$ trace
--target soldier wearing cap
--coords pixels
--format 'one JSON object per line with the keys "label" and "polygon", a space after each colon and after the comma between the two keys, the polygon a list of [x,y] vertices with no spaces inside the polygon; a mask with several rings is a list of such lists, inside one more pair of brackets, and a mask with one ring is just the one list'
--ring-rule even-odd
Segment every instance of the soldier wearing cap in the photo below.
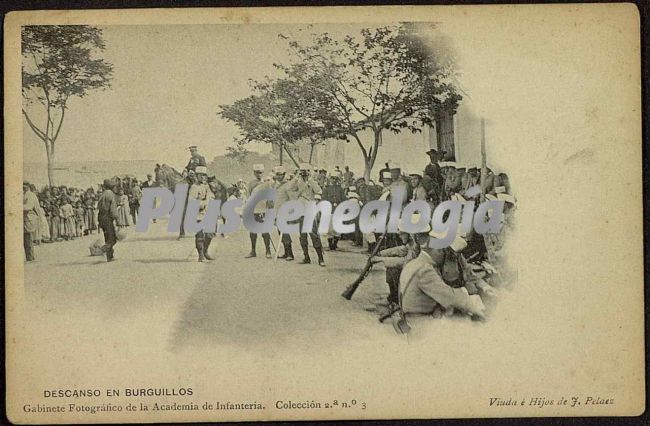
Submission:
{"label": "soldier wearing cap", "polygon": [[[282,166],[277,166],[273,168],[274,176],[274,181],[273,185],[277,192],[275,203],[272,207],[278,209],[290,199],[289,195],[287,191],[288,183],[285,179],[286,175],[286,169]],[[292,240],[290,234],[282,233],[281,238],[282,244],[284,248],[284,254],[278,257],[286,260],[287,261],[293,261],[294,257],[292,249]]]}
{"label": "soldier wearing cap", "polygon": [[440,160],[440,155],[435,149],[431,149],[426,152],[430,159],[430,163],[426,166],[423,173],[429,177],[437,183],[437,185],[442,186],[443,178],[441,173],[441,169],[438,163]]}
{"label": "soldier wearing cap", "polygon": [[117,242],[116,232],[114,223],[118,217],[118,212],[117,208],[118,204],[117,197],[112,189],[115,187],[115,182],[111,179],[105,179],[103,185],[104,189],[98,201],[98,223],[103,232],[104,236],[105,244],[102,248],[106,255],[107,261],[110,262],[114,260],[114,246]]}
{"label": "soldier wearing cap", "polygon": [[187,172],[191,171],[189,170],[196,171],[196,167],[203,166],[203,167],[207,166],[206,161],[204,157],[198,153],[198,148],[194,145],[188,147],[189,151],[190,151],[191,157],[188,163],[185,168],[186,173]]}
{"label": "soldier wearing cap", "polygon": [[[248,193],[252,196],[253,192],[265,189],[270,188],[271,184],[270,182],[266,182],[262,179],[264,172],[264,164],[253,164],[253,171],[255,178],[249,182],[248,189]],[[263,222],[266,209],[266,205],[262,203],[258,203],[254,209],[254,216],[256,221]],[[265,245],[265,254],[266,258],[272,258],[270,246],[271,242],[269,233],[262,233],[262,237]],[[251,251],[245,258],[251,258],[256,257],[256,248],[257,234],[253,233],[249,233],[251,244]]]}
{"label": "soldier wearing cap", "polygon": [[[315,180],[310,177],[311,165],[304,163],[300,165],[298,176],[289,183],[287,187],[287,192],[291,200],[301,200],[305,202],[317,200],[321,198],[322,189]],[[317,221],[315,221],[313,231],[308,233],[318,257],[318,262],[319,266],[325,266],[321,241],[317,231]],[[308,250],[308,244],[307,233],[300,232],[300,243],[304,256],[304,258],[301,264],[309,264],[311,261]]]}
{"label": "soldier wearing cap", "polygon": [[[201,221],[205,216],[209,202],[213,197],[207,183],[207,168],[204,166],[197,166],[194,171],[195,179],[190,188],[188,194],[188,199],[198,200],[199,204],[199,210],[197,216],[197,221]],[[198,261],[203,262],[213,260],[207,253],[210,242],[214,234],[200,230],[195,235],[195,245],[198,255]]]}
{"label": "soldier wearing cap", "polygon": [[423,186],[422,181],[423,175],[419,172],[413,171],[409,174],[410,178],[410,182],[412,193],[410,201],[422,200],[423,201],[428,201],[428,197],[426,189]]}
{"label": "soldier wearing cap", "polygon": [[478,294],[470,296],[466,288],[453,288],[445,283],[438,268],[442,267],[440,251],[429,247],[427,240],[420,245],[420,253],[416,258],[405,264],[399,280],[399,303],[401,312],[406,316],[417,316],[433,314],[437,307],[445,309],[455,308],[480,318],[484,317],[486,308]]}
{"label": "soldier wearing cap", "polygon": [[[330,174],[329,184],[323,189],[322,196],[322,200],[329,201],[332,205],[332,211],[341,203],[347,199],[345,191],[341,185],[341,170],[333,169]],[[330,229],[328,233],[328,246],[329,250],[336,250],[338,242],[340,238],[339,234],[335,232],[330,223]]]}

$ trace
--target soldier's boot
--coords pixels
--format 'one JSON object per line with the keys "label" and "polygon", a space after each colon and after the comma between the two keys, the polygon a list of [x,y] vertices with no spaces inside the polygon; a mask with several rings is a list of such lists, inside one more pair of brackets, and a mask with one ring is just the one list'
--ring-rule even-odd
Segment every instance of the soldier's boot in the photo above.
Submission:
{"label": "soldier's boot", "polygon": [[331,250],[329,251],[334,250],[334,242],[333,238],[329,238],[327,239],[328,243],[328,249]]}
{"label": "soldier's boot", "polygon": [[318,256],[318,265],[324,267],[325,265],[325,263],[323,255],[323,251],[322,247],[315,248],[316,251]]}
{"label": "soldier's boot", "polygon": [[264,241],[265,249],[265,257],[268,259],[272,258],[272,256],[270,246],[270,234],[266,233],[262,235]]}
{"label": "soldier's boot", "polygon": [[306,243],[303,244],[301,241],[301,246],[304,256],[303,260],[299,263],[302,264],[310,264],[311,262],[308,251],[308,247]]}
{"label": "soldier's boot", "polygon": [[288,261],[292,261],[294,260],[294,256],[292,251],[292,247],[290,244],[286,247],[285,248],[285,260]]}
{"label": "soldier's boot", "polygon": [[371,253],[375,250],[374,249],[376,243],[370,243],[369,241],[368,246],[368,252]]}
{"label": "soldier's boot", "polygon": [[205,259],[209,260],[213,260],[215,259],[208,254],[209,248],[212,238],[206,237],[205,236],[204,242],[204,246],[203,251]]}
{"label": "soldier's boot", "polygon": [[284,250],[283,254],[278,256],[278,259],[287,259],[291,250],[291,249],[290,245],[287,245],[283,243]]}
{"label": "soldier's boot", "polygon": [[337,250],[338,248],[338,241],[341,239],[338,237],[334,237],[333,240],[333,246],[334,250]]}
{"label": "soldier's boot", "polygon": [[204,247],[204,241],[202,240],[197,240],[195,244],[198,255],[198,262],[202,262],[206,261]]}
{"label": "soldier's boot", "polygon": [[250,234],[251,248],[251,252],[244,258],[251,258],[256,257],[256,246],[257,234],[251,233]]}

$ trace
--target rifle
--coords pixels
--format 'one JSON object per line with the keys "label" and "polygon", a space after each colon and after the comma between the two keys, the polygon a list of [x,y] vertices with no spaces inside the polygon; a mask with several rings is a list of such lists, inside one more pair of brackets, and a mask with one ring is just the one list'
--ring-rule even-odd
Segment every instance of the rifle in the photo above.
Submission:
{"label": "rifle", "polygon": [[368,258],[364,267],[361,273],[357,279],[345,289],[345,291],[340,295],[349,301],[361,283],[366,277],[371,269],[373,264],[372,259],[376,256],[379,251],[381,245],[386,235],[385,231],[378,240],[372,252]]}

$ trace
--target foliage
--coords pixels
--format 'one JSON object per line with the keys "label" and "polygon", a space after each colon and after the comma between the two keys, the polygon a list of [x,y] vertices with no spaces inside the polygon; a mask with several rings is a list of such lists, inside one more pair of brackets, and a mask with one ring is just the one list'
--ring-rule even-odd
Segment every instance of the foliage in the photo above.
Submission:
{"label": "foliage", "polygon": [[[105,45],[101,29],[83,25],[43,25],[22,27],[22,40],[21,47],[23,63],[22,72],[22,90],[24,103],[23,114],[28,124],[35,134],[44,142],[48,159],[48,168],[51,186],[52,184],[51,164],[56,142],[63,123],[68,101],[72,97],[84,98],[90,91],[109,87],[112,76],[112,65],[102,59],[94,57],[96,53],[105,50]],[[36,105],[43,107],[45,119],[43,125],[38,126],[29,114],[27,110]]]}

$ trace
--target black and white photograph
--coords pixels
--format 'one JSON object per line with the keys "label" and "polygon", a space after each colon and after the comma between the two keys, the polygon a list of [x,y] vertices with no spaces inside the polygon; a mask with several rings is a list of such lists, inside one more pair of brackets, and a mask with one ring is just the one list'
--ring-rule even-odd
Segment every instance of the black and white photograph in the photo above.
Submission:
{"label": "black and white photograph", "polygon": [[638,11],[630,4],[572,5],[272,8],[13,12],[5,23],[5,182],[7,279],[6,290],[8,418],[18,424],[149,422],[638,415],[645,411],[643,319],[643,227],[641,197],[640,53]]}

